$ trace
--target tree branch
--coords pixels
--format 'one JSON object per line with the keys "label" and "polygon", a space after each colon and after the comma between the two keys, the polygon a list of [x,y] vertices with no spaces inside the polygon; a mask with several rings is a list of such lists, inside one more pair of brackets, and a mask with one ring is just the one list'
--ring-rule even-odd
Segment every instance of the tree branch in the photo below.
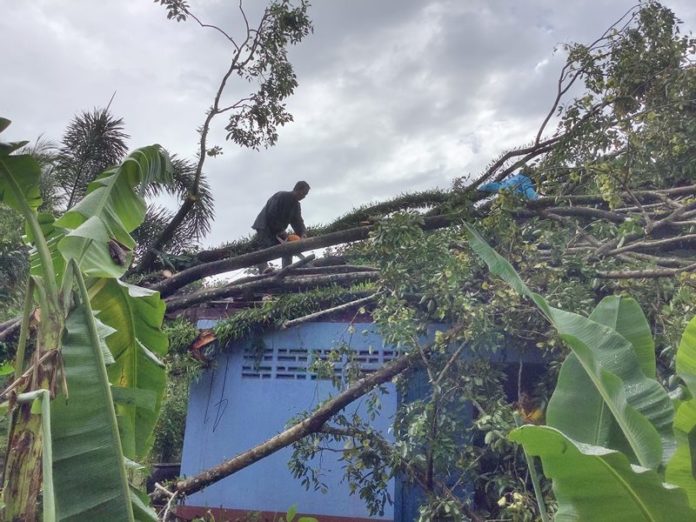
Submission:
{"label": "tree branch", "polygon": [[598,271],[597,273],[598,277],[609,279],[635,279],[650,278],[673,277],[678,274],[684,272],[688,272],[696,270],[696,262],[683,268],[665,269],[628,270],[624,271]]}
{"label": "tree branch", "polygon": [[608,256],[636,250],[642,251],[663,250],[668,250],[673,247],[692,245],[696,243],[696,234],[686,234],[686,235],[658,240],[649,240],[634,242],[607,252]]}
{"label": "tree branch", "polygon": [[362,282],[375,281],[379,274],[373,271],[362,271],[360,272],[302,276],[289,275],[279,278],[274,276],[259,278],[241,283],[234,283],[222,288],[216,288],[166,300],[167,306],[167,312],[173,312],[196,305],[200,303],[216,299],[235,297],[241,297],[252,293],[265,292],[285,293],[331,285],[339,285],[344,286]]}
{"label": "tree branch", "polygon": [[[286,243],[243,255],[202,264],[187,269],[151,287],[159,291],[164,298],[171,295],[179,289],[197,280],[230,271],[251,266],[287,255],[297,254],[306,251],[366,239],[373,226],[363,226],[337,232]],[[446,227],[452,224],[456,217],[451,216],[434,216],[424,218],[423,229],[428,230]]]}
{"label": "tree branch", "polygon": [[[345,390],[322,404],[315,412],[265,442],[194,476],[176,482],[171,492],[175,494],[190,495],[228,476],[233,474],[313,433],[320,431],[326,422],[344,408],[376,387],[392,379],[410,367],[420,358],[419,350],[413,350],[354,383]],[[151,494],[152,502],[161,502],[166,499],[161,492],[156,491]],[[461,326],[455,326],[444,334],[450,339],[460,331]],[[431,345],[425,349],[431,350]]]}
{"label": "tree branch", "polygon": [[329,308],[320,311],[287,321],[282,326],[282,328],[289,328],[326,315],[337,312],[347,310],[373,302],[378,297],[379,291],[369,296],[336,306]]}

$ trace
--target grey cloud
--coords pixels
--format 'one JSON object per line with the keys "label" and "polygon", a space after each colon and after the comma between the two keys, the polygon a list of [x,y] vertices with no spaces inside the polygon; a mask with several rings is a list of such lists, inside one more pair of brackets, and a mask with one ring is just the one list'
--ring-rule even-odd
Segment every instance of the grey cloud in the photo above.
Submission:
{"label": "grey cloud", "polygon": [[[307,179],[314,189],[303,203],[307,223],[327,223],[358,205],[410,191],[449,186],[453,177],[478,172],[505,147],[531,140],[550,105],[563,55],[552,51],[560,42],[592,40],[634,3],[630,0],[594,0],[583,2],[484,0],[316,0],[310,10],[316,31],[290,52],[300,85],[288,105],[296,120],[280,130],[278,146],[258,152],[243,150],[225,141],[224,118],[217,121],[209,144],[223,145],[224,156],[208,160],[205,168],[216,198],[217,218],[206,244],[216,244],[248,235],[256,213],[273,191],[290,188],[297,179]],[[198,129],[231,53],[223,37],[192,24],[170,22],[163,8],[148,0],[106,0],[102,2],[43,0],[22,3],[5,0],[0,25],[1,64],[5,73],[0,89],[4,115],[14,120],[9,139],[46,135],[57,140],[74,113],[105,104],[116,89],[113,111],[124,118],[133,147],[158,142],[179,155],[194,157]],[[241,24],[234,2],[189,0],[202,19],[233,29]],[[691,0],[666,0],[692,29],[696,24],[696,7]],[[250,18],[255,19],[265,3],[261,0],[246,1]],[[248,84],[235,82],[227,100],[248,92]]]}

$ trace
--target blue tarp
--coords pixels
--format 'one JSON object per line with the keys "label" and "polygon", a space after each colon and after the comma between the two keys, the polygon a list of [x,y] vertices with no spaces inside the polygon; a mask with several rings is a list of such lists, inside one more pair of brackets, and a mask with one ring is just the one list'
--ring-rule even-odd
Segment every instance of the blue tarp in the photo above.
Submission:
{"label": "blue tarp", "polygon": [[539,197],[535,189],[534,184],[530,178],[525,175],[518,173],[500,182],[495,182],[487,183],[478,187],[479,191],[495,193],[506,189],[512,191],[512,193],[528,200],[535,200]]}

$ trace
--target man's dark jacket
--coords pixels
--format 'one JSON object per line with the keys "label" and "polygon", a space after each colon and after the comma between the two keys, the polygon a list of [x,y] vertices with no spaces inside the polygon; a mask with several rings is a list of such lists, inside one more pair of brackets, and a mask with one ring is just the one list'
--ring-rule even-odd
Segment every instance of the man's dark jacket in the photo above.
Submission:
{"label": "man's dark jacket", "polygon": [[292,191],[281,191],[276,193],[269,199],[264,207],[258,215],[252,227],[260,233],[274,236],[285,230],[289,223],[297,235],[304,236],[306,232],[305,225],[301,215],[301,210],[300,203],[296,198]]}

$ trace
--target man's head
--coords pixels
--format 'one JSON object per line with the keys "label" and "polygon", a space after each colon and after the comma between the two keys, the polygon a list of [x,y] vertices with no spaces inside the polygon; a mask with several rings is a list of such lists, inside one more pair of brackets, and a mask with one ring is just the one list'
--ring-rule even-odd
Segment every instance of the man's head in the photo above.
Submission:
{"label": "man's head", "polygon": [[293,193],[294,193],[298,201],[304,199],[307,195],[310,189],[310,187],[308,183],[304,181],[298,181],[295,185],[293,189]]}

